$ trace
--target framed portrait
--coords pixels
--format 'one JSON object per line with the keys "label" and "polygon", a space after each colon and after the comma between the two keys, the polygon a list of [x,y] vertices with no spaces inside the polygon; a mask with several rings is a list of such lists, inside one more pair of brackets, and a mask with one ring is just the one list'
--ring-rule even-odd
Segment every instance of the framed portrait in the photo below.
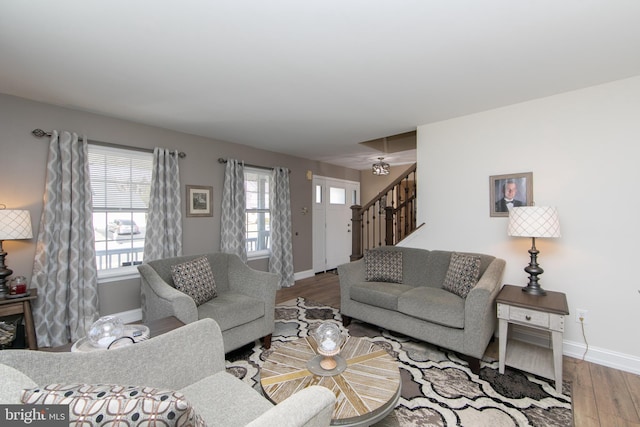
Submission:
{"label": "framed portrait", "polygon": [[526,173],[518,173],[490,176],[490,217],[509,217],[509,208],[521,206],[533,206],[533,175],[531,171]]}
{"label": "framed portrait", "polygon": [[186,185],[186,198],[187,202],[186,215],[188,217],[213,217],[212,206],[212,201],[213,187],[209,186],[204,186]]}

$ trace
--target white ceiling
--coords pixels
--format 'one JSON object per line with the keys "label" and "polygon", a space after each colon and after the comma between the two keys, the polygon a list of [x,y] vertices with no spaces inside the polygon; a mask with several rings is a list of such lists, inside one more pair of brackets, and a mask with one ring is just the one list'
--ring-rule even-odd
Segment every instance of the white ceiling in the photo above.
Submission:
{"label": "white ceiling", "polygon": [[[76,0],[1,0],[0,5],[0,92],[8,94],[302,157],[364,169],[380,154],[357,143],[413,130],[420,125],[628,77],[640,75],[640,1],[636,0],[259,0]],[[384,156],[392,165],[398,161],[393,154]]]}

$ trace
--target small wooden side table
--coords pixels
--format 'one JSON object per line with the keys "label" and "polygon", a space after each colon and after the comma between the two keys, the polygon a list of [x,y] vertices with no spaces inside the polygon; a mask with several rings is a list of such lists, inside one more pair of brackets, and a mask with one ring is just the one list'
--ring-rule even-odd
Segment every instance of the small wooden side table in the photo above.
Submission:
{"label": "small wooden side table", "polygon": [[38,350],[34,323],[31,308],[31,301],[37,298],[37,288],[32,288],[27,291],[28,296],[26,296],[15,298],[0,298],[0,317],[20,314],[24,314],[25,330],[26,336],[29,349],[34,350]]}
{"label": "small wooden side table", "polygon": [[[560,292],[546,291],[546,295],[532,295],[522,291],[522,287],[510,285],[505,285],[497,297],[497,314],[499,321],[499,373],[504,374],[505,364],[555,381],[556,391],[562,393],[562,342],[565,316],[569,314],[566,295]],[[516,324],[550,332],[552,348],[550,349],[515,340],[507,342],[509,324]]]}

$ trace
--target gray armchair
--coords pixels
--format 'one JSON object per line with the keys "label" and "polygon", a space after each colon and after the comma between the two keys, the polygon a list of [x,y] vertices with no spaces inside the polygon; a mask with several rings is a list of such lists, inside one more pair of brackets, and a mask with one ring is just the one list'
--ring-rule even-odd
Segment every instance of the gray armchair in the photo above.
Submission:
{"label": "gray armchair", "polygon": [[211,300],[198,306],[190,296],[175,289],[171,273],[172,266],[201,257],[202,255],[191,255],[157,260],[138,266],[141,278],[141,292],[143,321],[149,321],[173,315],[185,323],[191,323],[199,319],[212,318],[219,324],[223,336],[225,353],[238,348],[262,337],[265,348],[269,348],[274,327],[275,298],[280,278],[277,274],[259,271],[250,268],[236,255],[221,253],[205,254],[209,261],[213,273],[218,295]]}
{"label": "gray armchair", "polygon": [[20,404],[21,390],[53,384],[110,384],[153,387],[181,392],[208,426],[289,427],[320,427],[329,425],[336,398],[328,388],[312,385],[295,393],[277,405],[271,403],[252,387],[226,372],[221,331],[214,320],[204,319],[156,337],[126,347],[104,351],[64,353],[24,350],[0,351],[0,404]]}

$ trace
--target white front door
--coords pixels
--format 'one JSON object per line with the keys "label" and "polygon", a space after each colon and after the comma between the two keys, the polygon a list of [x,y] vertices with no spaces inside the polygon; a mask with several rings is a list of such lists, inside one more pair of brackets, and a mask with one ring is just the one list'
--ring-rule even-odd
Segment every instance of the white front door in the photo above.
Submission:
{"label": "white front door", "polygon": [[359,190],[360,184],[356,182],[320,177],[314,177],[313,246],[314,272],[320,272],[335,269],[338,265],[349,262],[352,248],[352,241],[351,206],[359,203]]}

